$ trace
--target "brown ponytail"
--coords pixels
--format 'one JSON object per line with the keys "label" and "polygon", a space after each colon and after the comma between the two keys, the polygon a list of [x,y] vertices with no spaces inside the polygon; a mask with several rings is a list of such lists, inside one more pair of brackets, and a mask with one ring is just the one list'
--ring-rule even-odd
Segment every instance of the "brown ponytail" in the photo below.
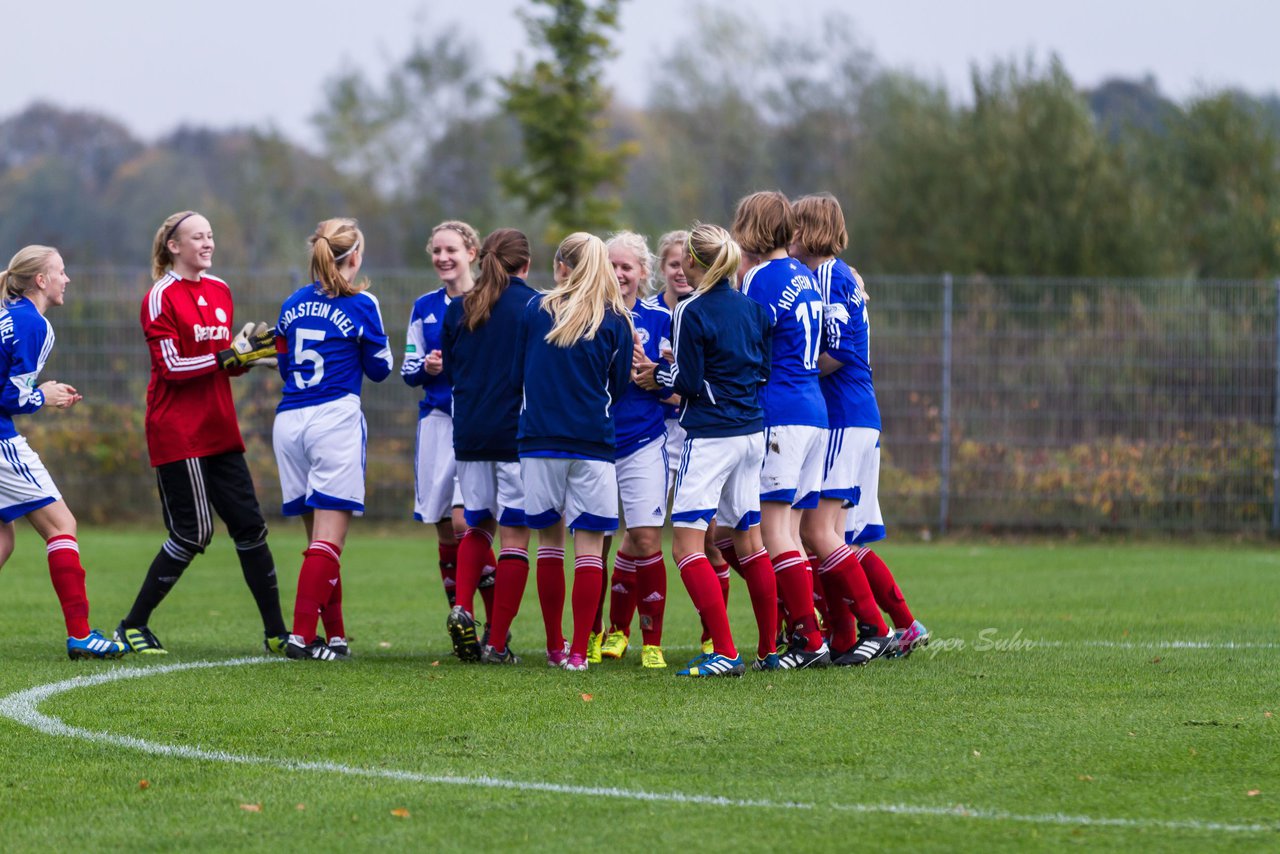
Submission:
{"label": "brown ponytail", "polygon": [[507,227],[494,231],[486,237],[480,249],[479,260],[480,271],[474,289],[464,298],[463,309],[464,324],[468,330],[474,331],[487,322],[494,306],[508,285],[510,278],[527,266],[531,257],[528,239],[522,232]]}
{"label": "brown ponytail", "polygon": [[155,233],[151,256],[151,263],[152,279],[159,280],[172,267],[174,259],[167,245],[168,241],[174,238],[181,223],[190,217],[198,214],[194,211],[188,210],[174,213],[167,217]]}

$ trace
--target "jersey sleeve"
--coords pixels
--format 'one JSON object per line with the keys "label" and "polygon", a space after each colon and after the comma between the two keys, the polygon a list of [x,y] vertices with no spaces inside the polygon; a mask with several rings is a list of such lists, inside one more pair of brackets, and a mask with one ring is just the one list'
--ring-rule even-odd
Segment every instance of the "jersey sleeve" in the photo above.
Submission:
{"label": "jersey sleeve", "polygon": [[411,387],[419,387],[424,385],[427,379],[424,363],[427,353],[423,331],[421,301],[414,306],[407,330],[405,351],[400,373],[404,382]]}
{"label": "jersey sleeve", "polygon": [[32,325],[20,330],[13,338],[10,350],[11,360],[8,375],[0,394],[0,407],[7,415],[29,414],[39,410],[45,403],[44,394],[36,385],[40,368],[40,355],[47,342],[47,329]]}
{"label": "jersey sleeve", "polygon": [[678,309],[674,325],[675,330],[674,363],[660,358],[655,375],[658,384],[686,398],[696,397],[702,391],[705,368],[704,344],[698,316]]}
{"label": "jersey sleeve", "polygon": [[525,358],[529,335],[529,331],[535,317],[535,312],[540,311],[540,301],[536,298],[532,298],[526,305],[520,314],[516,331],[515,344],[510,377],[510,381],[514,388],[522,390],[524,386]]}
{"label": "jersey sleeve", "polygon": [[366,316],[360,332],[361,359],[362,369],[365,375],[374,382],[380,382],[386,379],[393,370],[394,362],[389,345],[389,340],[384,328],[379,305],[376,298],[366,292]]}
{"label": "jersey sleeve", "polygon": [[462,320],[463,299],[454,299],[445,313],[441,338],[442,374],[452,387],[454,380],[452,371],[455,355],[454,349]]}
{"label": "jersey sleeve", "polygon": [[858,327],[865,322],[861,300],[861,292],[857,281],[833,280],[829,293],[829,302],[824,305],[824,331],[823,350],[842,364],[849,364],[858,357],[852,346],[858,338]]}
{"label": "jersey sleeve", "polygon": [[611,364],[609,390],[610,399],[614,402],[618,401],[626,391],[629,383],[634,353],[634,343],[633,326],[624,318],[613,315],[617,330],[616,337],[616,347]]}
{"label": "jersey sleeve", "polygon": [[177,322],[173,307],[165,295],[161,293],[150,298],[144,303],[142,314],[142,326],[149,347],[153,369],[160,378],[169,382],[184,382],[215,373],[219,370],[217,358],[213,353],[187,357],[180,354]]}

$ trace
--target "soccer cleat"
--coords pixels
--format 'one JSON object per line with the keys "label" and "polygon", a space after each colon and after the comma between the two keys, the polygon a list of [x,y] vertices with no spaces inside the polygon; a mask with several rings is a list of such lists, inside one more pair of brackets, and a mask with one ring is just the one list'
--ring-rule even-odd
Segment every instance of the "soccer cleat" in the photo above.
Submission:
{"label": "soccer cleat", "polygon": [[763,658],[757,657],[751,666],[751,670],[756,671],[774,671],[782,669],[782,665],[780,664],[779,657],[776,653],[771,653]]}
{"label": "soccer cleat", "polygon": [[894,632],[898,648],[896,652],[892,653],[890,657],[907,657],[917,648],[928,646],[930,639],[930,635],[926,627],[916,619],[907,629]]}
{"label": "soccer cleat", "polygon": [[162,645],[158,639],[146,626],[136,627],[126,627],[122,622],[114,632],[114,641],[125,646],[127,651],[140,654],[159,655],[167,654],[167,650]]}
{"label": "soccer cleat", "polygon": [[281,635],[265,635],[263,644],[265,652],[272,654],[280,654],[284,653],[289,637],[288,633]]}
{"label": "soccer cleat", "polygon": [[809,651],[805,650],[806,640],[802,635],[795,635],[790,647],[777,658],[782,669],[793,670],[805,669],[810,667],[819,668],[828,666],[832,663],[829,649],[825,641],[817,650]]}
{"label": "soccer cleat", "polygon": [[641,660],[642,667],[653,669],[662,669],[668,667],[661,647],[657,645],[647,645],[642,645]]}
{"label": "soccer cleat", "polygon": [[600,654],[603,658],[622,659],[629,647],[629,639],[625,633],[619,630],[608,632],[605,636],[600,649]]}
{"label": "soccer cleat", "polygon": [[570,645],[567,640],[563,646],[562,650],[556,651],[547,650],[546,654],[548,666],[554,668],[563,668],[568,660]]}
{"label": "soccer cleat", "polygon": [[305,660],[334,661],[338,660],[338,655],[331,649],[318,637],[305,646],[297,635],[290,635],[285,651],[286,658],[293,660]]}
{"label": "soccer cleat", "polygon": [[708,655],[714,653],[714,643],[712,639],[708,638],[701,641],[701,649],[703,654]]}
{"label": "soccer cleat", "polygon": [[740,656],[731,659],[721,654],[713,653],[709,655],[701,656],[702,660],[696,664],[692,663],[684,669],[677,672],[676,676],[701,677],[713,677],[728,676],[741,677],[745,671],[745,667]]}
{"label": "soccer cleat", "polygon": [[479,661],[481,648],[476,635],[474,618],[459,605],[455,605],[450,611],[446,625],[452,640],[454,654],[462,661]]}
{"label": "soccer cleat", "polygon": [[67,637],[66,645],[68,657],[73,660],[88,659],[117,659],[130,650],[124,644],[116,640],[109,640],[103,636],[99,630],[91,629],[90,633],[84,638]]}
{"label": "soccer cleat", "polygon": [[[490,640],[490,634],[491,626],[487,621],[483,626],[483,630],[480,642],[481,648],[489,644]],[[509,629],[506,634],[506,645],[509,646],[512,638],[513,637]]]}
{"label": "soccer cleat", "polygon": [[349,644],[347,639],[340,636],[334,636],[326,639],[325,643],[338,659],[349,659],[351,655]]}
{"label": "soccer cleat", "polygon": [[520,663],[519,657],[514,654],[509,647],[500,653],[496,651],[492,645],[485,644],[482,648],[480,662],[484,664],[498,664],[515,665]]}
{"label": "soccer cleat", "polygon": [[588,668],[588,658],[579,654],[570,654],[564,666],[564,670],[576,672],[585,672]]}
{"label": "soccer cleat", "polygon": [[864,624],[859,624],[859,638],[852,648],[832,658],[831,663],[840,666],[859,666],[864,665],[878,658],[892,656],[897,649],[897,642],[893,633],[882,636],[873,634],[874,630]]}
{"label": "soccer cleat", "polygon": [[604,637],[603,633],[592,632],[589,637],[588,650],[586,658],[587,662],[597,664],[602,662],[602,645]]}

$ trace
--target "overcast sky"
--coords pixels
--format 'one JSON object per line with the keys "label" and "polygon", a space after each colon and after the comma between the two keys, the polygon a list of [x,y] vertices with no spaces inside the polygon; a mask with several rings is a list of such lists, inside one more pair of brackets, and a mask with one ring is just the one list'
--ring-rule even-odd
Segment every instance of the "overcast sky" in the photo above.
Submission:
{"label": "overcast sky", "polygon": [[[509,71],[526,38],[514,10],[528,5],[520,0],[470,0],[448,3],[424,0],[214,0],[194,5],[146,0],[106,3],[83,0],[5,0],[3,61],[0,65],[0,116],[10,115],[35,100],[100,111],[117,118],[149,140],[181,124],[273,126],[298,142],[315,142],[308,118],[321,104],[322,83],[347,63],[379,76],[409,47],[414,34],[449,29],[480,43],[483,66],[496,72]],[[833,9],[849,14],[860,40],[881,66],[902,69],[945,83],[956,96],[965,97],[971,63],[1057,51],[1076,83],[1087,88],[1110,76],[1137,78],[1152,73],[1166,94],[1180,100],[1207,89],[1238,87],[1258,95],[1280,91],[1280,61],[1276,57],[1280,26],[1280,3],[1266,0],[968,0],[922,2],[874,0],[709,0],[710,4],[742,9],[775,27],[817,21]],[[673,0],[625,0],[620,49],[610,75],[620,97],[640,105],[647,95],[646,70],[688,22],[687,4]]]}

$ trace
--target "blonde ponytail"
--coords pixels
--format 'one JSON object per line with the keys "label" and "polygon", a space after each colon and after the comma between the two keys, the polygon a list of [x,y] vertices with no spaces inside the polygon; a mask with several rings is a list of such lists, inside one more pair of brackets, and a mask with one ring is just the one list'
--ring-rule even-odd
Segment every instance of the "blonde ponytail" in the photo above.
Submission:
{"label": "blonde ponytail", "polygon": [[12,257],[6,270],[0,272],[0,295],[6,305],[21,298],[35,286],[36,276],[47,271],[51,260],[58,252],[57,248],[41,245],[28,245],[20,250]]}
{"label": "blonde ponytail", "polygon": [[173,265],[174,258],[167,245],[169,241],[174,238],[181,223],[192,216],[198,215],[195,211],[187,210],[174,213],[167,217],[155,233],[151,256],[151,263],[152,279],[159,280]]}
{"label": "blonde ponytail", "polygon": [[706,272],[695,293],[703,293],[723,279],[729,279],[731,284],[736,286],[735,275],[741,264],[742,250],[724,228],[714,225],[695,223],[691,229],[686,244],[688,251],[695,263],[704,268]]}
{"label": "blonde ponytail", "polygon": [[575,232],[561,241],[556,257],[570,269],[569,275],[543,297],[541,308],[553,317],[553,326],[544,339],[549,343],[566,349],[580,340],[592,340],[602,324],[607,310],[611,310],[630,321],[630,314],[623,301],[617,280],[613,273],[605,245],[598,237],[584,232]]}
{"label": "blonde ponytail", "polygon": [[350,282],[340,273],[339,264],[347,260],[354,251],[364,251],[364,237],[353,218],[335,218],[321,222],[308,240],[311,247],[310,274],[312,280],[320,283],[325,293],[332,297],[350,296],[368,289],[369,281]]}

